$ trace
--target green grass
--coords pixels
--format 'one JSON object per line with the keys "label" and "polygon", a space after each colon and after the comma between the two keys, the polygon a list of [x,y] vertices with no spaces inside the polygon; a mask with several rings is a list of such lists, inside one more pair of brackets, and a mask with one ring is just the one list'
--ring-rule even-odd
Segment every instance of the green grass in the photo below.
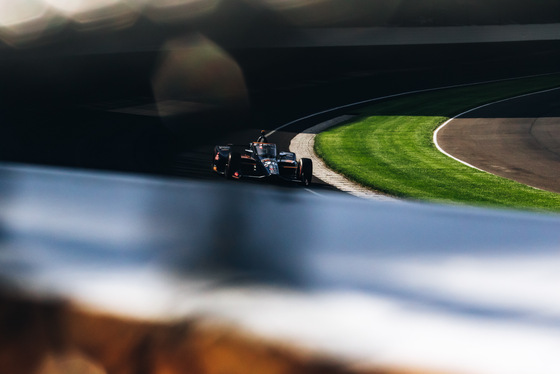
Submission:
{"label": "green grass", "polygon": [[316,137],[315,150],[330,168],[365,186],[392,195],[416,199],[464,204],[560,212],[560,194],[538,190],[519,183],[468,167],[444,155],[437,150],[432,140],[435,129],[449,118],[464,111],[482,104],[521,94],[560,86],[560,74],[422,93],[382,101],[361,110],[359,116],[352,121],[323,132]]}

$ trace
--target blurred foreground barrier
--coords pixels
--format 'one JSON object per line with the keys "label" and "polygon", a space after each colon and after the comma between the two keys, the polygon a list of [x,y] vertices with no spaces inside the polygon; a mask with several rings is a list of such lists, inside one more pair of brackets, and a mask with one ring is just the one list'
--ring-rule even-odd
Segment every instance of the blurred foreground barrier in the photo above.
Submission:
{"label": "blurred foreground barrier", "polygon": [[300,189],[251,184],[209,183],[5,165],[0,168],[0,276],[2,283],[0,350],[0,366],[12,373],[86,372],[97,373],[344,373],[365,370],[371,373],[413,373],[402,368],[419,368],[427,372],[501,374],[560,372],[560,302],[557,296],[560,289],[560,216],[435,205],[412,202],[371,202],[340,194],[316,196]]}

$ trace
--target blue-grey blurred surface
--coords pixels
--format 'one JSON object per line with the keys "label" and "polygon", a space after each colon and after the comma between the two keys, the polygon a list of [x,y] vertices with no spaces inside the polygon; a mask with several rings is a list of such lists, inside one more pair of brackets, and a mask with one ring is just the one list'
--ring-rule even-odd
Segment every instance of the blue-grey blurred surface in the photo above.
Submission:
{"label": "blue-grey blurred surface", "polygon": [[453,259],[555,258],[560,256],[560,216],[408,202],[372,202],[336,193],[317,196],[297,188],[279,188],[261,185],[217,184],[185,180],[5,165],[0,170],[1,273],[5,278],[24,282],[41,279],[40,287],[56,284],[59,270],[82,268],[99,275],[131,268],[156,267],[172,274],[224,282],[249,283],[287,287],[303,290],[360,289],[369,292],[388,292],[392,290],[406,297],[410,295],[388,279],[386,264],[400,262],[422,264],[428,262],[436,263]]}
{"label": "blue-grey blurred surface", "polygon": [[[560,368],[555,349],[560,343],[560,277],[557,271],[560,260],[560,216],[408,202],[372,202],[337,193],[311,194],[303,189],[229,183],[215,183],[4,164],[0,170],[0,275],[5,285],[41,297],[55,297],[126,315],[160,319],[197,316],[212,316],[232,321],[258,333],[292,341],[345,357],[449,369],[473,369],[482,373],[523,373],[539,356],[541,368]],[[481,360],[489,346],[500,345],[493,358]],[[476,348],[465,350],[456,344],[484,340]],[[504,361],[504,357],[521,350],[525,353],[514,360]]]}

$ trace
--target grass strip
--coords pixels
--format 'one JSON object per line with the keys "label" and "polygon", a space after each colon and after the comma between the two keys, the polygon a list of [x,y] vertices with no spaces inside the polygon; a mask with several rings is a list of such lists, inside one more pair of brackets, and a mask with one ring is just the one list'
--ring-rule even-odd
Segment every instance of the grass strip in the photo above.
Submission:
{"label": "grass strip", "polygon": [[457,114],[480,105],[523,94],[560,86],[560,74],[558,74],[420,93],[381,101],[357,111],[358,115],[352,122],[337,126],[319,134],[315,141],[315,151],[329,167],[361,185],[395,196],[440,202],[531,210],[560,212],[560,194],[538,190],[519,183],[465,166],[439,152],[432,141],[433,133],[443,122]]}

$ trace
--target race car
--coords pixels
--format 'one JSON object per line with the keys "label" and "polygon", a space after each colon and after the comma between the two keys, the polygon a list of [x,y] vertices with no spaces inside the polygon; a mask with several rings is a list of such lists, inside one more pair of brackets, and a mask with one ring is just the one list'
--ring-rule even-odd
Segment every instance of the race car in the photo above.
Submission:
{"label": "race car", "polygon": [[212,160],[212,170],[219,174],[223,175],[228,179],[254,178],[291,181],[296,182],[304,186],[310,185],[312,178],[312,160],[306,158],[296,159],[295,153],[291,152],[277,152],[277,147],[275,143],[251,142],[248,147],[232,145],[218,146],[214,147],[214,152]]}

